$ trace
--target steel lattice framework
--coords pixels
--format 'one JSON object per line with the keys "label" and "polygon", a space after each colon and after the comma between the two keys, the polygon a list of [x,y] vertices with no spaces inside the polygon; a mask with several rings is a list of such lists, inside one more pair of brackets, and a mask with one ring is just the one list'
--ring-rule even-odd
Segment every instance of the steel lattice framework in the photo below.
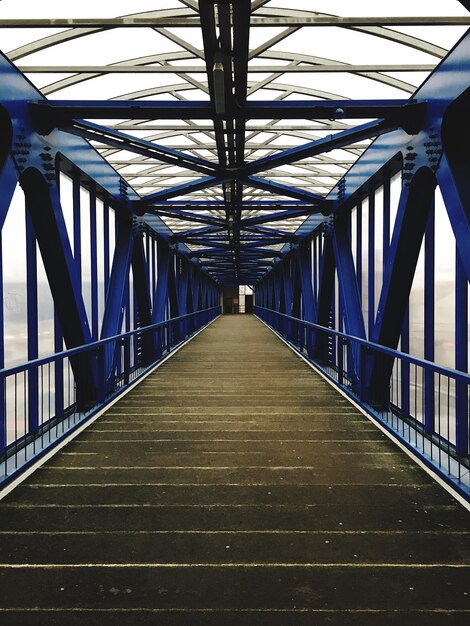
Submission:
{"label": "steel lattice framework", "polygon": [[[258,314],[374,415],[387,412],[423,441],[422,457],[445,449],[448,474],[469,494],[469,334],[470,216],[468,109],[470,102],[470,3],[453,0],[442,15],[442,3],[426,3],[425,15],[409,15],[403,0],[397,0],[396,14],[372,16],[363,10],[366,2],[321,2],[262,0],[168,0],[149,11],[150,0],[139,0],[145,12],[109,17],[90,2],[54,17],[34,3],[36,13],[30,17],[9,14],[6,3],[0,3],[0,30],[6,43],[0,61],[0,260],[1,264],[0,355],[0,460],[8,471],[10,449],[23,449],[74,411],[82,417],[103,404],[129,382],[218,315],[223,286],[254,285]],[[52,344],[45,358],[42,297],[49,307]],[[44,413],[40,376],[48,366],[49,410]],[[11,356],[19,327],[24,340],[22,366]],[[18,377],[24,375],[22,426],[18,428]],[[13,286],[20,271],[25,304],[17,308]],[[325,5],[342,6],[344,14],[326,14]],[[445,400],[439,386],[443,376],[447,382]],[[75,398],[67,401],[66,390],[74,388]],[[15,427],[7,420],[14,405]]]}
{"label": "steel lattice framework", "polygon": [[[240,2],[180,2],[184,7],[110,18],[80,18],[0,19],[0,27],[62,29],[12,49],[7,55],[31,80],[41,76],[41,94],[29,106],[36,131],[48,136],[54,128],[86,138],[122,177],[133,212],[200,265],[220,284],[254,284],[306,233],[319,224],[332,212],[340,179],[376,136],[401,128],[412,131],[421,124],[425,109],[412,99],[417,85],[448,52],[444,47],[399,30],[406,26],[469,25],[468,15],[395,17],[339,16],[292,8],[277,8],[270,2],[244,0]],[[420,53],[416,62],[358,63],[307,54],[288,47],[295,37],[327,28],[366,38],[371,50],[384,40],[401,49]],[[139,29],[158,33],[157,48],[166,40],[170,50],[106,64],[83,64],[79,55],[75,63],[56,64],[64,45],[79,42],[78,52],[88,45],[100,45],[98,37],[112,30]],[[94,80],[116,74],[152,77],[156,86],[111,96],[110,101],[55,100],[79,86],[87,86],[88,94]],[[351,75],[388,88],[400,98],[352,100],[339,89],[338,77]],[[335,78],[335,93],[315,86],[320,75]],[[34,62],[45,50],[55,52],[55,62]],[[196,45],[190,33],[198,30],[202,45]],[[60,77],[51,83],[48,75]]]}

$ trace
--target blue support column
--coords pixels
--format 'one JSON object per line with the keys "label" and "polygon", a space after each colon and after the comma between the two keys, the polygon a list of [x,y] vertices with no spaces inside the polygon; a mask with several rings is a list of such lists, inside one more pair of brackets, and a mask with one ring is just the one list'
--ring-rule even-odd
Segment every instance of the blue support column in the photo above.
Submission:
{"label": "blue support column", "polygon": [[388,254],[390,243],[390,225],[391,181],[388,175],[383,179],[383,225],[382,242],[383,256],[382,271],[385,272],[385,270]]}
{"label": "blue support column", "polygon": [[[29,212],[26,207],[25,215],[26,253],[27,275],[26,279],[27,289],[27,317],[28,349],[28,360],[30,361],[38,358],[38,337],[39,333],[38,322],[38,304],[36,239],[31,217]],[[28,417],[27,428],[28,434],[37,435],[39,424],[39,407],[38,368],[30,368],[28,372],[28,400],[27,413]]]}
{"label": "blue support column", "polygon": [[[366,332],[362,310],[362,306],[351,247],[348,221],[345,218],[337,220],[332,238],[340,291],[341,296],[342,310],[344,314],[346,333],[362,339],[366,339]],[[352,350],[352,356],[355,367],[355,376],[356,382],[359,370],[359,359],[360,357],[358,348],[356,344]]]}
{"label": "blue support column", "polygon": [[[301,318],[301,294],[299,270],[299,263],[298,259],[299,255],[298,249],[291,255],[289,264],[291,281],[292,317],[297,318]],[[302,350],[305,343],[302,336],[299,332],[300,328],[297,322],[292,322],[290,332],[290,338],[291,342]]]}
{"label": "blue support column", "polygon": [[2,170],[0,174],[0,230],[2,229],[7,214],[18,182],[18,174],[11,158],[9,156],[5,162]]}
{"label": "blue support column", "polygon": [[[0,377],[0,455],[2,455],[6,446],[7,434],[6,411],[6,381],[4,377]],[[0,311],[0,337],[4,338],[4,308],[3,271],[3,254],[2,233],[0,228]],[[0,370],[4,368],[5,362],[5,350],[4,341],[0,340]]]}
{"label": "blue support column", "polygon": [[356,233],[357,237],[356,254],[356,277],[358,288],[359,293],[361,298],[361,308],[362,306],[362,273],[363,269],[362,260],[362,249],[363,245],[362,230],[362,202],[359,202],[357,206],[357,214]]}
{"label": "blue support column", "polygon": [[[402,329],[418,258],[430,209],[434,196],[435,180],[431,171],[426,168],[421,168],[414,177],[410,185],[403,188],[399,205],[379,302],[375,327],[371,339],[376,343],[395,349],[397,348],[400,335]],[[374,353],[371,364],[370,392],[379,404],[388,403],[388,387],[394,360]],[[369,309],[374,304],[369,302]]]}
{"label": "blue support column", "polygon": [[[179,317],[178,287],[177,285],[179,266],[179,261],[174,252],[170,250],[170,258],[168,278],[168,301],[169,309],[168,307],[169,319]],[[169,346],[172,347],[180,342],[180,335],[179,324],[171,323],[169,329],[170,333],[169,342]],[[210,293],[208,290],[208,296]]]}
{"label": "blue support column", "polygon": [[[55,390],[55,417],[60,418],[64,416],[65,401],[69,406],[74,401],[69,396],[70,387],[66,391],[64,388],[64,369],[65,365],[63,360],[58,360],[55,364],[54,370]],[[63,335],[57,310],[57,308],[54,304],[54,350],[56,354],[63,350]],[[65,396],[65,391],[67,392]]]}
{"label": "blue support column", "polygon": [[152,314],[152,322],[157,323],[163,321],[166,316],[168,301],[168,280],[170,265],[170,257],[168,245],[161,240],[158,240],[157,245],[157,264],[158,276]]}
{"label": "blue support column", "polygon": [[[167,244],[161,240],[157,241],[157,266],[158,276],[155,295],[153,300],[152,323],[158,323],[163,321],[167,318],[168,304],[168,287],[170,267],[170,252]],[[160,358],[167,343],[166,336],[169,328],[156,331],[156,359]]]}
{"label": "blue support column", "polygon": [[98,331],[99,320],[98,319],[98,280],[97,267],[98,261],[97,257],[98,253],[97,246],[97,220],[96,211],[97,207],[96,198],[96,192],[94,187],[92,186],[90,190],[90,203],[88,208],[90,216],[90,245],[91,285],[91,330],[93,339],[97,340],[99,336]]}
{"label": "blue support column", "polygon": [[[289,316],[292,316],[293,304],[293,291],[290,259],[285,259],[280,268],[281,288],[281,312]],[[281,317],[281,323],[284,335],[286,339],[291,340],[292,322]]]}
{"label": "blue support column", "polygon": [[[149,287],[148,265],[144,247],[143,236],[141,232],[136,232],[133,237],[132,256],[132,271],[135,300],[134,319],[134,328],[148,326],[152,323],[151,302]],[[136,349],[136,356],[140,353],[144,364],[150,363],[155,357],[155,347],[151,337],[144,335],[135,337]],[[140,346],[136,345],[140,342]]]}
{"label": "blue support column", "polygon": [[[192,263],[188,263],[188,279],[187,302],[187,309],[188,313],[192,313],[198,311],[199,283],[199,271]],[[193,333],[198,327],[199,323],[198,316],[194,317],[191,317],[188,322],[188,332]]]}
{"label": "blue support column", "polygon": [[101,252],[103,255],[104,288],[104,293],[107,294],[108,289],[109,285],[110,269],[109,254],[110,256],[109,218],[109,212],[111,209],[105,201],[103,204],[103,247]]}
{"label": "blue support column", "polygon": [[[455,344],[456,348],[455,363],[456,370],[468,372],[468,282],[460,255],[457,251],[456,258],[456,290],[455,311],[456,315],[455,330]],[[461,456],[466,456],[469,452],[469,392],[467,383],[456,380],[456,447],[457,453]]]}
{"label": "blue support column", "polygon": [[[401,412],[406,416],[410,416],[410,366],[409,362],[401,360],[400,374],[401,396]],[[409,316],[409,308],[407,304],[404,316],[401,334],[401,352],[409,355],[410,347]]]}
{"label": "blue support column", "polygon": [[[433,200],[432,202],[425,234],[425,252],[424,261],[425,265],[424,306],[424,358],[432,362],[435,357],[435,244],[435,209]],[[425,378],[424,383],[425,388],[424,407],[424,422],[426,433],[433,433],[435,429],[435,407],[434,374],[430,369],[426,369],[424,374]]]}
{"label": "blue support column", "polygon": [[[282,312],[282,305],[281,301],[282,295],[282,284],[281,263],[273,270],[273,289],[274,307],[273,307],[276,312]],[[274,323],[277,330],[282,333],[284,327],[283,323],[283,319],[277,316],[273,316]]]}
{"label": "blue support column", "polygon": [[82,285],[82,280],[81,237],[81,207],[80,184],[80,173],[75,169],[73,177],[73,188],[72,192],[73,210],[73,254],[76,266],[76,269],[80,285]]}
{"label": "blue support column", "polygon": [[376,208],[375,197],[375,191],[373,188],[369,193],[369,207],[368,216],[369,220],[368,227],[368,283],[368,318],[367,322],[368,328],[368,336],[372,337],[374,332],[375,320],[375,236],[375,212]]}
{"label": "blue support column", "polygon": [[[188,292],[188,273],[189,269],[187,260],[180,258],[179,260],[179,270],[177,290],[178,292],[178,308],[179,306],[178,315],[181,316],[186,315],[188,312],[187,304]],[[187,336],[188,328],[188,323],[186,319],[179,324],[180,336],[182,340]]]}
{"label": "blue support column", "polygon": [[119,226],[108,289],[103,319],[101,333],[101,338],[111,337],[117,334],[121,331],[123,316],[123,310],[126,303],[125,291],[126,292],[125,282],[128,276],[131,263],[134,242],[131,219],[126,215],[118,215],[116,216]]}
{"label": "blue support column", "polygon": [[[309,238],[300,248],[298,257],[302,307],[301,318],[309,322],[315,322],[317,319],[317,311],[313,288],[312,265],[312,242]],[[306,330],[306,346],[309,357],[313,358],[313,335],[311,330]]]}
{"label": "blue support column", "polygon": [[[54,185],[50,188],[37,170],[29,169],[22,175],[21,184],[25,193],[27,205],[43,260],[50,287],[57,309],[65,341],[68,349],[91,342],[91,336],[81,292],[76,266],[72,254],[57,189]],[[77,388],[77,402],[80,407],[85,407],[96,398],[96,364],[90,356],[81,355],[71,360]]]}
{"label": "blue support column", "polygon": [[468,280],[470,280],[470,183],[467,170],[462,171],[462,168],[452,167],[453,162],[444,154],[441,160],[439,168],[436,175],[454,234],[463,269]]}
{"label": "blue support column", "polygon": [[[317,312],[317,323],[326,328],[331,327],[332,304],[333,304],[335,271],[334,252],[332,237],[329,233],[325,233],[321,260]],[[314,347],[314,352],[316,360],[324,363],[328,362],[329,358],[328,350],[329,340],[327,333],[323,332],[317,332]]]}
{"label": "blue support column", "polygon": [[134,290],[136,299],[137,313],[137,319],[134,327],[142,327],[150,325],[152,321],[151,312],[151,301],[149,289],[149,282],[147,261],[143,243],[143,238],[141,233],[135,233],[133,237],[132,250],[132,270]]}
{"label": "blue support column", "polygon": [[[128,333],[131,329],[131,300],[133,296],[131,293],[130,286],[129,274],[128,272],[124,279],[124,303],[125,301],[124,310],[124,332]],[[128,384],[130,380],[131,356],[131,339],[124,339],[124,346],[122,358],[123,358],[123,371],[124,375],[123,380],[124,384]]]}
{"label": "blue support column", "polygon": [[[128,302],[128,280],[134,244],[132,225],[131,219],[126,215],[116,214],[116,221],[118,230],[107,294],[101,329],[101,339],[114,336],[121,333],[124,311]],[[106,396],[109,387],[112,383],[112,379],[116,364],[120,362],[120,347],[113,342],[106,346],[105,353],[101,358],[102,374],[101,383],[102,387],[100,391],[102,398]]]}

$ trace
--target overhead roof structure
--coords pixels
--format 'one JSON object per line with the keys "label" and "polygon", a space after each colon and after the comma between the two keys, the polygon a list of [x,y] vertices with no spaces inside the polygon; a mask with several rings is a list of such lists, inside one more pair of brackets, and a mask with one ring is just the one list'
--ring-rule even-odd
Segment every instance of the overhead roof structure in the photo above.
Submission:
{"label": "overhead roof structure", "polygon": [[411,133],[422,115],[421,104],[412,99],[418,88],[470,25],[466,2],[395,2],[386,6],[365,0],[349,1],[205,0],[135,1],[129,15],[129,2],[97,3],[25,3],[6,0],[0,3],[0,31],[7,56],[47,98],[32,105],[37,128],[46,134],[56,127],[86,139],[126,181],[132,193],[132,210],[195,259],[220,284],[254,284],[301,238],[325,220],[334,207],[340,180],[375,138],[401,127]]}

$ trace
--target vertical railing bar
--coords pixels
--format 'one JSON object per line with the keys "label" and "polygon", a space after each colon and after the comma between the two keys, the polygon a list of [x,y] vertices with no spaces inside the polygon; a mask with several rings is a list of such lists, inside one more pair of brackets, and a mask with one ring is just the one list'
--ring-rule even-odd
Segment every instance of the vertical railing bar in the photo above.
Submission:
{"label": "vertical railing bar", "polygon": [[[28,404],[27,391],[28,378],[27,377],[27,370],[24,370],[23,373],[23,432],[24,430],[23,436],[26,443],[29,434],[29,430],[27,424],[28,424],[29,414],[27,411]],[[27,445],[25,445],[25,455],[27,455]]]}
{"label": "vertical railing bar", "polygon": [[451,377],[447,376],[447,438],[446,436],[447,444],[447,463],[448,473],[450,476],[450,378]]}
{"label": "vertical railing bar", "polygon": [[[438,406],[439,406],[438,413],[438,420],[439,428],[438,433],[440,440],[442,436],[441,433],[441,375],[442,374],[438,373],[438,401],[439,399]],[[439,467],[443,466],[442,465],[442,461],[441,452],[442,449],[440,445],[438,447],[438,455]]]}
{"label": "vertical railing bar", "polygon": [[18,440],[18,387],[17,389],[18,381],[18,377],[15,373],[14,379],[15,383],[14,388],[14,405],[15,427],[15,439],[14,446],[15,464],[15,468],[17,468],[17,462]]}
{"label": "vertical railing bar", "polygon": [[[415,413],[415,417],[416,421],[420,421],[418,419],[418,374],[417,365],[415,362],[414,367],[415,386],[414,393]],[[415,434],[415,446],[417,446],[417,429],[416,427],[414,428]]]}

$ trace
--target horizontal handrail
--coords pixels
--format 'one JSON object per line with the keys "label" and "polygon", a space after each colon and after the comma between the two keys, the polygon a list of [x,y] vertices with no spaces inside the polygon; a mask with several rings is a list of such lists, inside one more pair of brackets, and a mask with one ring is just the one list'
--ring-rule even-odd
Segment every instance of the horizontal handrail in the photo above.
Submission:
{"label": "horizontal handrail", "polygon": [[216,306],[190,313],[177,317],[169,319],[117,335],[84,344],[83,345],[55,353],[46,357],[37,358],[9,368],[0,369],[0,377],[7,376],[22,372],[26,369],[37,367],[53,362],[61,358],[68,358],[86,352],[91,351],[111,343],[124,340],[140,334],[153,331],[167,326],[174,323],[182,322],[189,318],[205,313],[215,312],[221,306]]}
{"label": "horizontal handrail", "polygon": [[457,379],[470,385],[470,374],[462,371],[449,368],[428,360],[419,358],[403,352],[369,341],[369,340],[345,333],[299,318],[294,317],[268,308],[256,305],[253,309],[266,311],[295,323],[301,324],[312,329],[325,332],[331,335],[342,338],[346,341],[353,341],[361,345],[365,348],[371,350],[373,349],[392,357],[402,359],[409,363],[415,364],[419,366],[430,367],[437,373]]}
{"label": "horizontal handrail", "polygon": [[221,306],[213,306],[152,324],[0,370],[0,483],[6,484],[46,453],[55,449],[67,437],[86,423],[192,336],[213,321],[221,312]]}
{"label": "horizontal handrail", "polygon": [[469,417],[470,409],[470,374],[454,369],[358,337],[271,309],[255,305],[254,312],[297,351],[392,435],[409,449],[411,453],[437,473],[466,499],[470,500]]}

